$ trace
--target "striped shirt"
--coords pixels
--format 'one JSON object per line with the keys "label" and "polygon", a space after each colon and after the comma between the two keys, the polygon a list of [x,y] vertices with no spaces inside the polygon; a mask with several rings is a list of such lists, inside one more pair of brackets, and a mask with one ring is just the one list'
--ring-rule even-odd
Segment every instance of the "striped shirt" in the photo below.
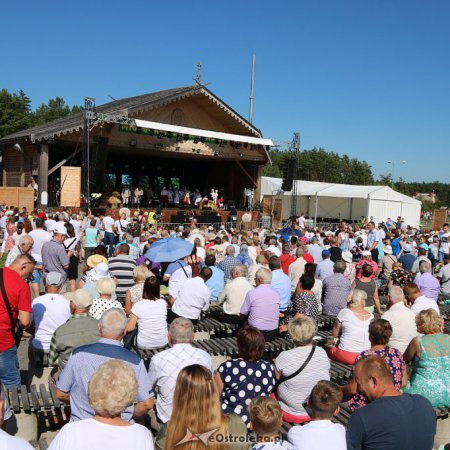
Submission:
{"label": "striped shirt", "polygon": [[110,258],[108,264],[110,273],[115,277],[118,282],[116,289],[117,298],[121,298],[125,297],[127,289],[131,288],[135,284],[133,276],[133,272],[137,265],[135,261],[127,255],[121,254],[118,256]]}
{"label": "striped shirt", "polygon": [[[317,347],[313,356],[307,365],[300,374],[280,384],[278,388],[278,399],[282,410],[290,414],[301,416],[308,415],[302,405],[310,394],[312,389],[319,380],[330,380],[330,362],[326,353],[322,348]],[[303,364],[308,357],[312,349],[311,345],[295,348],[281,353],[275,360],[275,366],[278,372],[281,372],[283,376],[287,376],[298,370]]]}

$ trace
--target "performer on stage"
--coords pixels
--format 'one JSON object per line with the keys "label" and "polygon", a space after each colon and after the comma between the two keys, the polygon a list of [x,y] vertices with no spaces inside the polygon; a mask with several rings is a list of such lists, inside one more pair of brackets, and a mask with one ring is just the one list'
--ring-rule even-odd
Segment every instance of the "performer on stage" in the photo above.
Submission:
{"label": "performer on stage", "polygon": [[152,188],[149,186],[146,191],[148,206],[151,206],[154,198],[154,194]]}
{"label": "performer on stage", "polygon": [[175,208],[177,208],[179,207],[180,199],[180,193],[178,189],[175,189],[174,194],[174,204]]}
{"label": "performer on stage", "polygon": [[123,189],[121,194],[122,200],[122,202],[124,206],[128,206],[129,204],[129,200],[131,196],[131,191],[127,185],[125,185]]}
{"label": "performer on stage", "polygon": [[168,191],[168,203],[170,207],[172,207],[174,203],[174,191],[172,187],[170,187]]}
{"label": "performer on stage", "polygon": [[184,197],[184,201],[183,202],[185,207],[189,207],[190,205],[190,194],[189,190],[186,189]]}
{"label": "performer on stage", "polygon": [[160,197],[161,207],[167,207],[168,201],[168,192],[166,188],[167,187],[163,187],[162,191],[161,189]]}
{"label": "performer on stage", "polygon": [[136,207],[139,208],[140,206],[141,199],[143,195],[143,191],[142,187],[139,186],[135,188],[134,193],[134,202]]}
{"label": "performer on stage", "polygon": [[30,182],[27,187],[35,189],[34,190],[34,202],[35,206],[37,205],[38,195],[38,185],[32,176],[30,178]]}

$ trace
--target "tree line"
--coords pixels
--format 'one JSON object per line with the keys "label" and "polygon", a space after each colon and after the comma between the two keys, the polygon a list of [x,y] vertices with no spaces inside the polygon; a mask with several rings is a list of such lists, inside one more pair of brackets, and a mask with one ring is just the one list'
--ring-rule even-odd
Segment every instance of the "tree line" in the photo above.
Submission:
{"label": "tree line", "polygon": [[[339,183],[355,185],[387,185],[408,196],[414,196],[416,192],[425,193],[436,193],[437,203],[422,200],[424,210],[430,210],[444,206],[450,206],[450,183],[436,182],[407,182],[401,178],[397,180],[392,180],[392,174],[381,175],[377,180],[374,176],[371,166],[365,161],[328,151],[323,148],[315,148],[301,151],[299,157],[299,163],[297,179],[308,181],[315,181],[333,183]],[[262,175],[282,178],[285,160],[293,156],[289,150],[273,149],[269,152],[273,163],[264,167]]]}
{"label": "tree line", "polygon": [[56,97],[48,100],[47,104],[43,103],[33,111],[31,107],[31,100],[22,89],[16,93],[12,93],[3,88],[0,92],[0,138],[28,128],[42,124],[68,115],[74,113],[82,111],[82,107],[77,105],[70,107],[62,97]]}

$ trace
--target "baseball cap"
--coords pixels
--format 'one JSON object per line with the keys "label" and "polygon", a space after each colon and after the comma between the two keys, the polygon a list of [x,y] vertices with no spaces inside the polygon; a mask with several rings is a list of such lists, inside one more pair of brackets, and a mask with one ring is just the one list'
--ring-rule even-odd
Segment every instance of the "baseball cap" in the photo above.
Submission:
{"label": "baseball cap", "polygon": [[91,294],[86,290],[84,289],[78,289],[74,292],[70,294],[73,294],[71,295],[70,296],[66,294],[66,298],[68,298],[77,308],[84,309],[92,305],[93,301]]}
{"label": "baseball cap", "polygon": [[322,251],[322,257],[326,257],[331,255],[330,251],[325,249],[325,250]]}
{"label": "baseball cap", "polygon": [[67,230],[64,224],[56,224],[53,228],[53,233],[59,234],[61,235],[68,236]]}
{"label": "baseball cap", "polygon": [[62,283],[62,275],[58,272],[49,272],[46,276],[46,284],[50,286],[60,286]]}

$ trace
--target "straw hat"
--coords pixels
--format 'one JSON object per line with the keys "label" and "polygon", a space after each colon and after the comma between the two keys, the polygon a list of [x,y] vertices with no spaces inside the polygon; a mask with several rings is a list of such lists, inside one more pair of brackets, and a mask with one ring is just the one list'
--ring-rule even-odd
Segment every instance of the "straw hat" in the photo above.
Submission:
{"label": "straw hat", "polygon": [[87,265],[92,268],[96,267],[99,263],[106,263],[108,262],[106,258],[104,256],[95,254],[93,255],[91,255],[87,260]]}
{"label": "straw hat", "polygon": [[352,263],[353,260],[353,256],[351,252],[347,250],[342,252],[342,258],[345,262]]}

